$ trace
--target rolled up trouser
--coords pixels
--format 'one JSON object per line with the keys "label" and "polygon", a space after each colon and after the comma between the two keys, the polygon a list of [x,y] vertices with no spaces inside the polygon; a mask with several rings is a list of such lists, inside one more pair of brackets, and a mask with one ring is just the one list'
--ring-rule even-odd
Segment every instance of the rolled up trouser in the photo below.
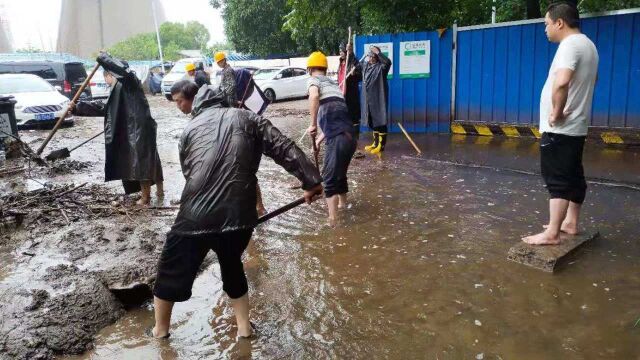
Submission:
{"label": "rolled up trouser", "polygon": [[356,149],[356,139],[351,133],[345,132],[326,140],[325,153],[322,175],[323,179],[325,196],[330,197],[337,194],[344,194],[348,192],[347,173],[348,168],[353,155]]}
{"label": "rolled up trouser", "polygon": [[546,132],[543,133],[540,141],[541,173],[546,187],[550,194],[551,198],[561,198],[575,203],[582,204],[585,198],[587,188],[582,161],[583,150],[586,136],[571,136],[560,134]]}

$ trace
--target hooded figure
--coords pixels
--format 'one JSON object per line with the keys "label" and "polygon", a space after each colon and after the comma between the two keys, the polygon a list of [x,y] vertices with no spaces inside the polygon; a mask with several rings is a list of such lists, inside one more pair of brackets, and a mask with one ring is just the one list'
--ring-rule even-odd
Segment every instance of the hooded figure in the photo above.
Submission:
{"label": "hooded figure", "polygon": [[387,77],[393,63],[382,53],[378,47],[372,46],[368,55],[360,63],[362,69],[364,106],[362,108],[362,119],[367,121],[368,126],[373,130],[374,143],[364,148],[374,154],[383,151],[386,143],[387,123],[388,86]]}
{"label": "hooded figure", "polygon": [[111,90],[110,95],[106,103],[99,101],[79,101],[74,110],[74,114],[80,116],[104,116],[105,154],[105,181],[122,180],[125,193],[129,194],[143,190],[142,198],[140,203],[149,203],[149,191],[151,184],[156,184],[159,197],[162,193],[162,185],[163,177],[160,159],[157,151],[156,136],[157,124],[151,116],[148,102],[143,91],[142,84],[125,62],[113,58],[105,53],[101,53],[96,60],[105,69],[105,80],[110,81]]}
{"label": "hooded figure", "polygon": [[310,202],[314,194],[322,192],[320,174],[301,149],[291,140],[286,137],[266,119],[247,110],[226,107],[226,93],[203,85],[194,96],[193,84],[184,80],[173,85],[171,92],[181,111],[190,113],[194,116],[185,127],[179,143],[179,155],[182,172],[186,181],[181,198],[179,212],[165,243],[159,262],[154,291],[155,326],[151,332],[154,337],[168,337],[173,303],[190,299],[192,285],[202,261],[211,249],[216,252],[221,271],[222,287],[229,297],[235,314],[239,337],[251,337],[254,331],[249,321],[248,286],[241,259],[257,223],[256,198],[257,172],[263,153],[302,181],[305,199]]}
{"label": "hooded figure", "polygon": [[[359,83],[362,79],[362,75],[361,66],[356,58],[350,45],[347,52],[347,46],[341,43],[339,47],[340,55],[340,63],[338,73],[338,83],[342,91],[343,91],[349,114],[349,116],[353,123],[356,131],[355,136],[358,137],[361,114]],[[345,71],[345,65],[347,54],[348,53],[349,60]],[[344,79],[347,74],[350,74],[346,81]]]}

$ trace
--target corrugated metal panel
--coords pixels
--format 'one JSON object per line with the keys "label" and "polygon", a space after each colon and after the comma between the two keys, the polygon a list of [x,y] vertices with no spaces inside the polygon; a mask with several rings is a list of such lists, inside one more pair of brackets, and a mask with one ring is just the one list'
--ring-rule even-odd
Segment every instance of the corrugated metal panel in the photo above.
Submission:
{"label": "corrugated metal panel", "polygon": [[[451,30],[447,30],[440,38],[438,32],[425,32],[363,36],[357,36],[355,43],[356,57],[361,58],[364,53],[364,44],[370,43],[393,42],[393,77],[389,79],[389,97],[390,131],[399,132],[396,122],[401,122],[406,129],[411,132],[436,132],[445,133],[449,132],[451,92],[452,41],[453,37]],[[400,41],[430,40],[431,51],[430,64],[430,77],[415,79],[399,79]],[[366,119],[362,119],[363,129],[366,129]]]}
{"label": "corrugated metal panel", "polygon": [[[539,121],[539,111],[540,93],[545,82],[550,64],[557,49],[557,44],[550,43],[545,36],[543,23],[530,23],[465,30],[458,32],[458,50],[456,78],[455,118],[459,120],[526,125],[537,125]],[[582,19],[582,30],[597,46],[600,58],[599,77],[594,94],[592,126],[640,128],[640,102],[633,99],[640,99],[640,13],[593,17]]]}

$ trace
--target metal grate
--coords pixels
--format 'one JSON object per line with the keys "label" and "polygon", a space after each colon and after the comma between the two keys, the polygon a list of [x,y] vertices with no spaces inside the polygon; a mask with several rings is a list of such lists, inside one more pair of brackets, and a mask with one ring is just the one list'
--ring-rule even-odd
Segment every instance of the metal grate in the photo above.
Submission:
{"label": "metal grate", "polygon": [[34,106],[28,107],[23,110],[24,113],[49,113],[58,111],[62,109],[62,107],[58,105],[47,105],[43,106]]}

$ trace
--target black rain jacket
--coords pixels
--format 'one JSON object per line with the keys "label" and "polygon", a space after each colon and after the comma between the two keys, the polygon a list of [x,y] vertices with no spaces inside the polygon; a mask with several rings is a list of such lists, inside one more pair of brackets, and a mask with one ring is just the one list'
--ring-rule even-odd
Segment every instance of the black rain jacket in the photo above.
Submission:
{"label": "black rain jacket", "polygon": [[182,170],[186,182],[181,198],[180,210],[171,231],[177,234],[186,236],[252,229],[257,225],[256,198],[257,173],[262,154],[267,155],[301,181],[303,189],[308,190],[321,183],[322,179],[318,171],[313,164],[296,144],[284,135],[266,119],[250,111],[222,106],[226,94],[207,86],[202,86],[193,101],[193,118],[185,127],[179,143],[179,153]]}
{"label": "black rain jacket", "polygon": [[125,64],[107,54],[101,54],[96,60],[104,69],[114,74],[118,80],[112,90],[106,103],[99,101],[79,101],[74,110],[74,114],[80,116],[104,116],[105,140],[105,181],[123,180],[126,193],[139,192],[139,181],[143,180],[155,182],[163,181],[163,177],[160,159],[157,150],[156,138],[157,124],[151,116],[149,105],[144,93],[141,83],[133,71]]}

